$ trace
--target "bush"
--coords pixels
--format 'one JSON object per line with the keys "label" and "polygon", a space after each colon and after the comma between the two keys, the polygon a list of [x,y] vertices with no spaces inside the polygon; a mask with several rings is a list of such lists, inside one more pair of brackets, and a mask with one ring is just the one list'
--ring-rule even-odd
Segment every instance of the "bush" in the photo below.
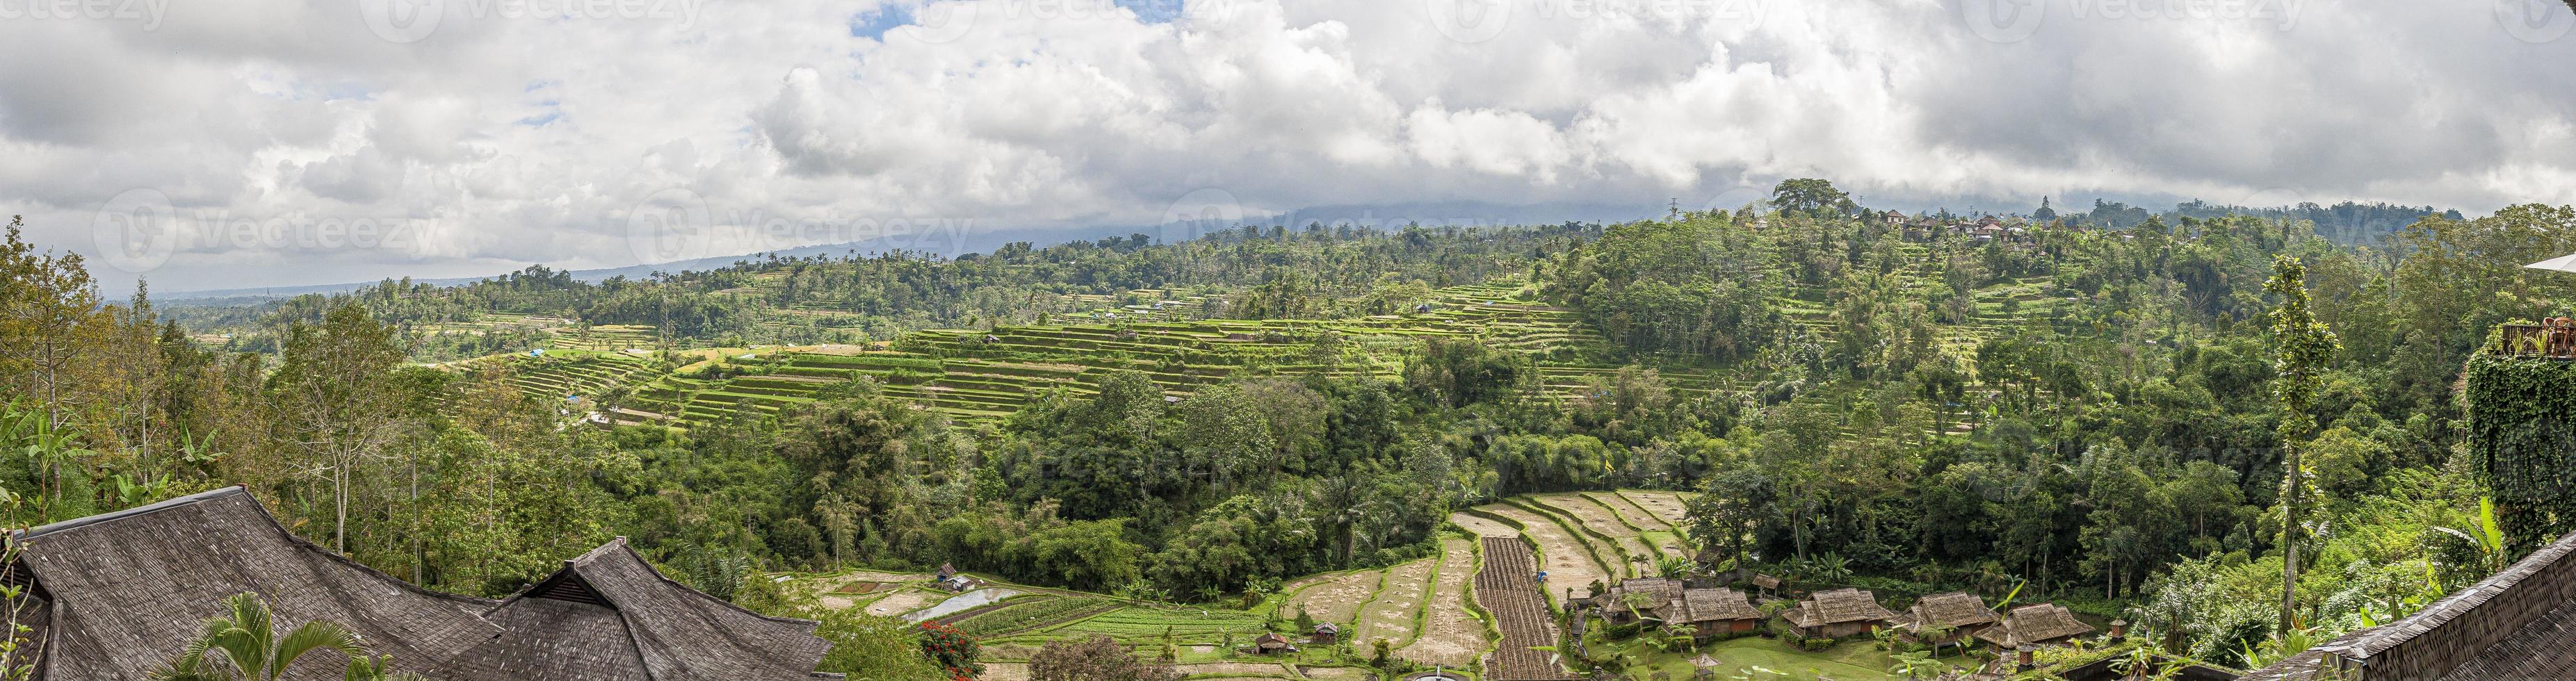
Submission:
{"label": "bush", "polygon": [[1798,647],[1807,652],[1821,652],[1829,649],[1836,645],[1837,640],[1829,637],[1818,637],[1799,640]]}

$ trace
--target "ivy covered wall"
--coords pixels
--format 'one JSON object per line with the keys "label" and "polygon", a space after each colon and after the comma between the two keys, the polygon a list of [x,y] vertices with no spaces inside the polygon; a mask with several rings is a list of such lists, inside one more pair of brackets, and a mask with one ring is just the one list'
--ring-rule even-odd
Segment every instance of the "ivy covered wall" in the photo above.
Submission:
{"label": "ivy covered wall", "polygon": [[2516,547],[2526,548],[2576,530],[2576,363],[2567,360],[2480,354],[2469,361],[2465,374],[2464,409],[2468,424],[2468,443],[2473,464],[2492,490],[2500,522]]}

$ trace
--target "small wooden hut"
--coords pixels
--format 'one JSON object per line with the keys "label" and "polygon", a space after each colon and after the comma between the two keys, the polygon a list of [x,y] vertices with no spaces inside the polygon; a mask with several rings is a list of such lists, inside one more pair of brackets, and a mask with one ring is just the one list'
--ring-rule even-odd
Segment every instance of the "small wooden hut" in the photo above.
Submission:
{"label": "small wooden hut", "polygon": [[1785,613],[1789,623],[1803,635],[1812,638],[1838,638],[1870,633],[1897,616],[1878,603],[1871,592],[1853,587],[1816,593]]}
{"label": "small wooden hut", "polygon": [[2094,632],[2095,628],[2078,621],[2067,608],[2053,604],[2035,604],[2015,608],[2002,618],[1999,624],[1982,629],[1974,634],[1976,638],[1990,643],[2004,650],[2013,650],[2023,646],[2061,645],[2076,637]]}

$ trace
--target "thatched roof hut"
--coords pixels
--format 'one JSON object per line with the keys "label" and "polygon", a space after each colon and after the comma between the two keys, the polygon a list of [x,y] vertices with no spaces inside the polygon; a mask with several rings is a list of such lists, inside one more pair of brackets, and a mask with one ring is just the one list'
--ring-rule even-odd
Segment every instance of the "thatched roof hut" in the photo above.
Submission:
{"label": "thatched roof hut", "polygon": [[[23,551],[11,579],[30,579],[39,595],[28,605],[31,634],[46,651],[37,680],[139,679],[180,652],[206,619],[222,614],[224,598],[244,592],[261,594],[282,623],[333,621],[364,637],[373,653],[392,656],[394,669],[441,681],[529,680],[640,681],[688,677],[781,681],[836,677],[812,672],[831,644],[813,635],[816,623],[760,616],[663,578],[620,540],[586,554],[522,593],[500,602],[431,592],[349,560],[288,533],[247,491],[238,486],[27,530],[18,536]],[[334,662],[317,655],[292,667],[282,678],[292,681],[327,681],[344,677]]]}
{"label": "thatched roof hut", "polygon": [[1918,633],[1934,626],[1963,629],[1993,624],[1999,620],[1977,595],[1961,592],[1927,595],[1908,610],[1906,628]]}
{"label": "thatched roof hut", "polygon": [[1894,618],[1895,614],[1879,604],[1871,592],[1855,588],[1847,588],[1816,593],[1785,613],[1791,623],[1802,628],[1822,627],[1828,625],[1883,621]]}
{"label": "thatched roof hut", "polygon": [[1685,590],[1682,597],[1670,601],[1658,614],[1667,621],[1705,626],[1715,623],[1743,620],[1761,620],[1762,616],[1741,591],[1729,588],[1696,588]]}
{"label": "thatched roof hut", "polygon": [[2036,604],[2015,608],[2002,619],[1999,625],[1982,629],[1975,634],[1977,638],[2007,649],[2028,645],[2046,645],[2062,643],[2068,639],[2095,631],[2095,627],[2079,622],[2067,608],[2053,604]]}

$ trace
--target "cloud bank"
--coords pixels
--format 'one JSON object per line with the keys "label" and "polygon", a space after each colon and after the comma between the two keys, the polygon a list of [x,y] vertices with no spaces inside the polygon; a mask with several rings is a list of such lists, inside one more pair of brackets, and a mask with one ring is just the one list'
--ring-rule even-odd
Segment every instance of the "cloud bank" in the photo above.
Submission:
{"label": "cloud bank", "polygon": [[2356,199],[2439,204],[2480,212],[2513,202],[2570,202],[2576,168],[2576,14],[2554,0],[2386,2],[2283,0],[1119,0],[226,0],[0,0],[0,146],[0,210],[27,214],[33,240],[92,255],[108,280],[143,275],[164,289],[303,284],[403,275],[462,276],[525,266],[609,267],[924,231],[1155,224],[1179,215],[1276,213],[1308,206],[1454,201],[1663,205],[1728,203],[1783,177],[1826,176],[1874,204],[1921,205],[1981,196],[2035,204],[2037,195],[2166,194],[2219,201]]}

